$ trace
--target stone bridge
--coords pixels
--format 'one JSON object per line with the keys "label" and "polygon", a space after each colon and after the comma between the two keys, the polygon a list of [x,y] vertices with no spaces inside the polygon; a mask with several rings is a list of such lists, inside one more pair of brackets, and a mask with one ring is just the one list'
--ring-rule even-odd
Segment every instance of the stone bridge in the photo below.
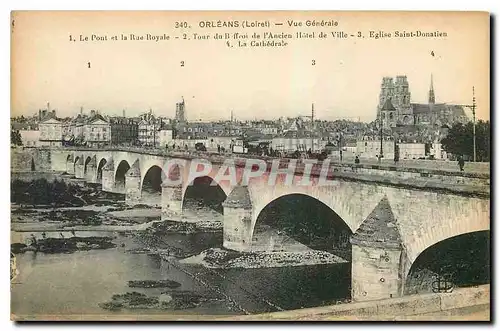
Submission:
{"label": "stone bridge", "polygon": [[[224,247],[239,251],[253,251],[254,231],[261,211],[278,199],[291,195],[311,197],[332,210],[345,224],[351,232],[352,256],[352,296],[354,300],[368,300],[401,296],[404,292],[405,280],[412,265],[421,253],[444,240],[468,233],[490,230],[490,174],[475,174],[445,171],[402,168],[387,166],[329,164],[328,169],[328,185],[319,185],[317,176],[321,170],[317,165],[312,167],[312,185],[299,185],[307,165],[301,161],[287,176],[282,169],[287,167],[289,160],[266,160],[264,173],[245,182],[243,175],[244,159],[210,156],[212,169],[196,178],[192,176],[193,169],[200,170],[200,165],[194,161],[194,157],[186,154],[166,155],[144,151],[106,150],[53,150],[51,160],[53,170],[67,172],[92,183],[100,183],[104,191],[123,193],[128,204],[152,203],[162,206],[162,220],[182,218],[183,206],[190,186],[196,186],[199,178],[209,178],[211,182],[216,184],[222,198],[223,214]],[[176,159],[184,160],[184,166],[167,166],[168,162]],[[223,168],[236,163],[235,173]],[[269,177],[278,177],[275,185],[269,185]],[[149,201],[144,201],[147,189],[148,195]],[[236,177],[236,183],[230,180],[231,176]],[[271,162],[277,162],[274,169]],[[293,178],[291,186],[288,181]]]}

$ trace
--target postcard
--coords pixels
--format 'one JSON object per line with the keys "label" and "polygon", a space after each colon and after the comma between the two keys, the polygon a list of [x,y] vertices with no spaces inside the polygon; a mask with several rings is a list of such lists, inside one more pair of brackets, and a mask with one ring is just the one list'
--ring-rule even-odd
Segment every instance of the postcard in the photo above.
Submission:
{"label": "postcard", "polygon": [[11,16],[11,319],[17,321],[168,321],[172,320],[271,321],[399,321],[490,321],[490,14],[485,12],[186,11],[12,11]]}

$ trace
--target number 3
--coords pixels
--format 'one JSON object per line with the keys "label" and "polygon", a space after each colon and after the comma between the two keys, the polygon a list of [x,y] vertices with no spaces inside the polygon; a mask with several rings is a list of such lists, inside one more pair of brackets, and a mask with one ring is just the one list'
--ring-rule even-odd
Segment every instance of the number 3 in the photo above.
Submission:
{"label": "number 3", "polygon": [[315,63],[315,60],[312,60],[312,65],[315,65],[316,61]]}

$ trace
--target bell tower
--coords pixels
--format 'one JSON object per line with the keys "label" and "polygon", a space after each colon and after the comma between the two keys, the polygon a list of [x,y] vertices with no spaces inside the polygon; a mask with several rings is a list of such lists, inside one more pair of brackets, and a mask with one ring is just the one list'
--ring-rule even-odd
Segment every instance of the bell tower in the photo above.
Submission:
{"label": "bell tower", "polygon": [[429,91],[429,98],[428,103],[431,104],[435,104],[435,94],[433,86],[433,75],[431,74],[430,88]]}
{"label": "bell tower", "polygon": [[381,116],[380,115],[380,112],[386,102],[386,100],[391,100],[394,94],[394,82],[392,77],[383,77],[380,94],[379,95],[379,103],[377,109],[377,117]]}

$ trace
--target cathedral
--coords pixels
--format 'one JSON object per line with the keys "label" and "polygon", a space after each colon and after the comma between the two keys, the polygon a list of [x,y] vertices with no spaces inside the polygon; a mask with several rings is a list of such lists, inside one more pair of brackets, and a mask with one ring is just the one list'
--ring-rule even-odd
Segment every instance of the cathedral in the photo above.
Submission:
{"label": "cathedral", "polygon": [[377,118],[382,118],[383,127],[388,129],[393,127],[423,125],[437,127],[447,126],[450,127],[457,122],[464,123],[469,121],[462,106],[443,103],[436,103],[432,75],[431,80],[427,104],[411,103],[411,95],[407,78],[408,77],[399,75],[394,79],[391,77],[383,77],[377,110]]}

